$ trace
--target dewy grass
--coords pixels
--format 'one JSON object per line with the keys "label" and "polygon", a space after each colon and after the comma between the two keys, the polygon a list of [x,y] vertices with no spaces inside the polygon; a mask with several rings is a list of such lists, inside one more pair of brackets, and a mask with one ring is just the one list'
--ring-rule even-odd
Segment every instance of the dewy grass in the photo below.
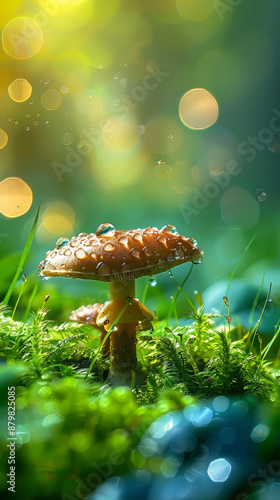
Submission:
{"label": "dewy grass", "polygon": [[35,233],[37,226],[39,216],[40,206],[39,206],[36,213],[33,223],[26,242],[23,252],[16,271],[15,275],[9,288],[2,302],[4,304],[8,304],[9,301],[12,294],[17,281],[19,277],[23,270],[23,267],[29,252]]}

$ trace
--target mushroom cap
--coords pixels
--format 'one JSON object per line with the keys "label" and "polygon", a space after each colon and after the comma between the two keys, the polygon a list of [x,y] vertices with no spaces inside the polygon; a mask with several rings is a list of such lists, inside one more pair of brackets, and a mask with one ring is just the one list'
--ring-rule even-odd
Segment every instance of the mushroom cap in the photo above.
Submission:
{"label": "mushroom cap", "polygon": [[174,226],[168,225],[159,230],[157,227],[132,230],[116,230],[112,224],[106,223],[100,226],[95,234],[82,233],[70,240],[64,237],[59,239],[54,250],[48,252],[45,260],[39,264],[40,276],[45,278],[59,276],[102,281],[108,282],[132,280],[142,276],[158,274],[185,262],[201,260],[203,251],[198,248],[196,240],[180,235]]}
{"label": "mushroom cap", "polygon": [[[148,320],[150,326],[153,319],[153,314],[137,299],[132,299],[130,303],[125,310],[117,323],[125,324],[126,323],[136,323],[146,321]],[[99,326],[103,326],[108,331],[115,320],[122,310],[127,301],[124,300],[111,300],[113,301],[106,302],[101,309],[96,319],[96,324]]]}
{"label": "mushroom cap", "polygon": [[104,305],[105,304],[95,303],[92,305],[84,306],[83,304],[81,307],[76,310],[72,311],[71,315],[69,319],[73,321],[88,324],[97,328],[99,328],[96,322],[97,317]]}

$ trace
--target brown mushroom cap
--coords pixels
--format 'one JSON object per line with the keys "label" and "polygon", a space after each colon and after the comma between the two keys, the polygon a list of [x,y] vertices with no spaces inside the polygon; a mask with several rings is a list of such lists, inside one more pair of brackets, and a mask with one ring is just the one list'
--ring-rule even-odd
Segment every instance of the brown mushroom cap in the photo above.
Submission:
{"label": "brown mushroom cap", "polygon": [[97,317],[99,314],[104,305],[105,304],[95,303],[92,305],[84,306],[83,304],[81,307],[76,310],[72,311],[71,315],[69,319],[73,321],[88,324],[97,328],[99,328],[99,327],[96,322]]}
{"label": "brown mushroom cap", "polygon": [[111,224],[105,223],[100,226],[95,234],[82,233],[70,240],[63,238],[58,239],[55,250],[47,252],[46,260],[42,261],[39,266],[41,277],[51,277],[60,276],[103,281],[107,282],[132,280],[142,276],[158,274],[185,262],[200,260],[204,252],[199,249],[195,240],[179,234],[174,226],[165,226],[160,230],[156,228],[151,228],[131,230],[116,230]]}

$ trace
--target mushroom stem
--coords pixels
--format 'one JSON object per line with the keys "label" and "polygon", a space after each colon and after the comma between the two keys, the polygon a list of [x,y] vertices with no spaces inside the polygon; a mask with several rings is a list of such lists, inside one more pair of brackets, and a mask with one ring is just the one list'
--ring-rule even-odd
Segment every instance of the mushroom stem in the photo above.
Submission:
{"label": "mushroom stem", "polygon": [[[112,385],[131,385],[132,374],[135,370],[137,365],[136,348],[136,327],[137,323],[117,323],[110,335],[110,352],[111,358],[110,381]],[[110,300],[127,300],[130,296],[132,301],[135,297],[135,280],[130,280],[128,281],[114,281],[110,282]]]}
{"label": "mushroom stem", "polygon": [[130,280],[128,281],[112,281],[109,283],[110,289],[110,300],[125,300],[129,297],[131,297],[131,300],[135,298],[135,280]]}
{"label": "mushroom stem", "polygon": [[112,385],[131,385],[132,375],[135,372],[137,364],[136,349],[136,327],[137,323],[118,323],[115,327],[110,336],[111,338],[110,347],[111,361],[111,365],[109,378]]}

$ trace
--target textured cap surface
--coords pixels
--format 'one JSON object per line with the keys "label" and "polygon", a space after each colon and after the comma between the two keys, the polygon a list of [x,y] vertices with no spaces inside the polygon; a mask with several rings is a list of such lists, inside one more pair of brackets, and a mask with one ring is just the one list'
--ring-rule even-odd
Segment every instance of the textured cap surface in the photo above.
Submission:
{"label": "textured cap surface", "polygon": [[110,282],[117,280],[121,281],[134,279],[141,276],[158,274],[185,262],[200,260],[204,252],[199,249],[195,240],[179,234],[174,226],[168,225],[161,229],[153,228],[130,230],[116,230],[112,224],[106,223],[100,226],[95,234],[82,233],[70,240],[63,238],[58,239],[55,250],[47,252],[46,260],[42,261],[39,266],[41,277],[50,277],[61,276]]}

